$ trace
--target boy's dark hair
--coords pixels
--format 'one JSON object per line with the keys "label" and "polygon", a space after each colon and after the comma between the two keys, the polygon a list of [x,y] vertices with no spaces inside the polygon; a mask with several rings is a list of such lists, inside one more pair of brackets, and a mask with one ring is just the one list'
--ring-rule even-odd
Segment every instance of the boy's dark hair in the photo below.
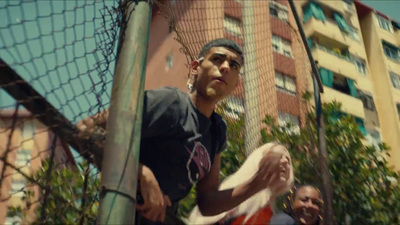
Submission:
{"label": "boy's dark hair", "polygon": [[210,51],[211,48],[216,47],[224,47],[234,51],[238,53],[242,59],[244,61],[243,52],[241,48],[237,43],[232,40],[227,39],[223,38],[219,38],[221,39],[216,39],[209,42],[203,46],[198,57],[199,58],[201,58],[205,56],[208,51]]}

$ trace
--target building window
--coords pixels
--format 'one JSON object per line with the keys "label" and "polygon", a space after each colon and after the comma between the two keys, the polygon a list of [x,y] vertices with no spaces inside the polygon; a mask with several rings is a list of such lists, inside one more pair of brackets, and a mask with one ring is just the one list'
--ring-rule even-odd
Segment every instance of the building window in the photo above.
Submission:
{"label": "building window", "polygon": [[376,148],[379,148],[379,144],[381,143],[381,140],[379,132],[378,132],[374,130],[367,130],[369,129],[366,130],[367,134],[365,137],[367,141],[368,141],[370,145]]}
{"label": "building window", "polygon": [[296,116],[280,111],[278,111],[278,125],[281,127],[285,127],[289,129],[288,131],[289,133],[300,134],[299,118]]}
{"label": "building window", "polygon": [[398,103],[396,104],[397,110],[397,111],[399,119],[400,119],[400,103]]}
{"label": "building window", "polygon": [[172,68],[173,64],[173,52],[171,51],[166,58],[166,70],[167,72]]}
{"label": "building window", "polygon": [[354,59],[354,63],[358,72],[359,73],[363,75],[366,75],[367,73],[366,63],[365,60],[359,58],[351,57]]}
{"label": "building window", "polygon": [[26,181],[24,180],[12,180],[11,189],[10,187],[9,194],[11,195],[19,197],[22,197],[24,193],[23,194],[23,189],[24,189],[26,185]]}
{"label": "building window", "polygon": [[283,21],[288,21],[288,11],[287,7],[283,5],[273,1],[270,1],[269,4],[270,11],[270,15],[271,15],[278,18]]}
{"label": "building window", "polygon": [[359,34],[358,29],[355,28],[351,26],[348,26],[349,30],[349,36],[353,39],[357,41],[360,41],[360,37]]}
{"label": "building window", "polygon": [[393,87],[397,89],[400,89],[400,75],[398,75],[392,72],[390,72],[390,76]]}
{"label": "building window", "polygon": [[17,151],[17,155],[15,163],[15,166],[19,167],[24,166],[30,166],[31,155],[31,151],[29,150],[21,149]]}
{"label": "building window", "polygon": [[390,21],[386,19],[381,16],[377,15],[377,18],[379,25],[381,28],[390,32],[393,32],[393,28],[391,23]]}
{"label": "building window", "polygon": [[272,35],[272,44],[274,52],[276,52],[280,54],[284,55],[288,57],[292,57],[292,53],[291,44],[289,41],[285,40],[278,36],[274,35]]}
{"label": "building window", "polygon": [[35,126],[33,121],[26,121],[24,124],[23,128],[22,129],[22,138],[25,139],[30,139],[34,137],[35,133]]}
{"label": "building window", "polygon": [[292,94],[296,94],[296,88],[295,79],[291,77],[283,75],[277,72],[275,72],[275,80],[276,88],[280,90],[283,90]]}
{"label": "building window", "polygon": [[400,60],[399,53],[399,49],[394,46],[392,46],[392,45],[385,42],[382,43],[384,52],[386,56],[392,59],[399,61]]}
{"label": "building window", "polygon": [[242,34],[241,29],[241,22],[239,19],[225,15],[224,19],[224,23],[223,23],[225,31],[230,33],[236,36],[241,37]]}
{"label": "building window", "polygon": [[373,98],[372,96],[364,92],[360,91],[358,91],[359,98],[362,100],[364,108],[369,109],[367,110],[375,111],[375,107],[374,103]]}
{"label": "building window", "polygon": [[21,132],[21,148],[24,149],[30,149],[30,150],[34,148],[35,128],[36,130],[35,126],[34,121],[30,120],[25,120]]}

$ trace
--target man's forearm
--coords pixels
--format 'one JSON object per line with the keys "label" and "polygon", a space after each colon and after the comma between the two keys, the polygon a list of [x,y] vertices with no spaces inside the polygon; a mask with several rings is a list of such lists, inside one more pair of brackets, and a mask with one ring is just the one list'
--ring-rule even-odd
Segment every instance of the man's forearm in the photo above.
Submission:
{"label": "man's forearm", "polygon": [[250,181],[231,189],[224,190],[220,191],[209,191],[202,193],[198,193],[197,203],[201,212],[205,216],[213,216],[221,213],[231,209],[235,207],[255,194],[262,189],[259,184],[252,179]]}

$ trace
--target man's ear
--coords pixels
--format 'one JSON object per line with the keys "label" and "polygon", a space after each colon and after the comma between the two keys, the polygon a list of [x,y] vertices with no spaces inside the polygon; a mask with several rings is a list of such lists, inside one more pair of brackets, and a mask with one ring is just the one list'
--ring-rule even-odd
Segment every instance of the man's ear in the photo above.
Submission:
{"label": "man's ear", "polygon": [[198,73],[198,69],[200,65],[200,62],[197,60],[193,60],[191,63],[190,73],[188,78],[190,78],[191,75],[197,75]]}

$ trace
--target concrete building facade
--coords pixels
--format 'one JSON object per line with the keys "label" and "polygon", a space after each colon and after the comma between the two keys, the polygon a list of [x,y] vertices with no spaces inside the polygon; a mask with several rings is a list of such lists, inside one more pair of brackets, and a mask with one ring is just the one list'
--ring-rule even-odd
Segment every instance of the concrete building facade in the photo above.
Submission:
{"label": "concrete building facade", "polygon": [[375,10],[359,1],[355,1],[355,4],[359,20],[368,60],[373,87],[375,94],[375,100],[379,117],[382,137],[383,141],[391,147],[389,162],[399,170],[400,168],[400,77],[400,23],[392,19],[380,12]]}
{"label": "concrete building facade", "polygon": [[[20,199],[24,196],[23,190],[29,190],[34,192],[34,200],[40,200],[40,188],[36,185],[28,185],[27,179],[21,174],[23,173],[28,176],[32,175],[37,171],[42,168],[42,161],[49,157],[52,149],[55,151],[54,158],[55,165],[64,166],[71,166],[75,165],[75,161],[69,148],[58,139],[54,147],[52,144],[55,136],[48,128],[38,121],[26,110],[20,110],[15,114],[15,110],[0,110],[0,156],[3,158],[0,161],[1,185],[0,206],[0,224],[5,224],[24,223],[26,218],[21,215],[11,217],[7,215],[9,206],[26,206],[26,203]],[[36,203],[25,213],[31,220],[36,216],[34,211],[38,204]],[[4,160],[21,171],[19,172],[9,166],[5,166]]]}
{"label": "concrete building facade", "polygon": [[[400,73],[400,64],[395,55],[391,57],[386,56],[391,53],[390,48],[398,49],[399,39],[399,33],[392,26],[391,21],[381,22],[379,18],[387,18],[359,1],[346,0],[340,1],[324,1],[295,1],[297,9],[301,17],[306,35],[314,58],[318,62],[319,71],[325,90],[322,96],[323,102],[337,101],[341,103],[343,112],[354,116],[366,139],[365,144],[377,145],[383,141],[391,147],[391,157],[387,159],[391,165],[399,169],[400,165],[398,162],[400,158],[400,137],[399,114],[396,108],[399,96],[395,87],[396,83],[392,85],[391,77],[396,77],[396,71]],[[385,42],[389,49],[385,52]]]}

